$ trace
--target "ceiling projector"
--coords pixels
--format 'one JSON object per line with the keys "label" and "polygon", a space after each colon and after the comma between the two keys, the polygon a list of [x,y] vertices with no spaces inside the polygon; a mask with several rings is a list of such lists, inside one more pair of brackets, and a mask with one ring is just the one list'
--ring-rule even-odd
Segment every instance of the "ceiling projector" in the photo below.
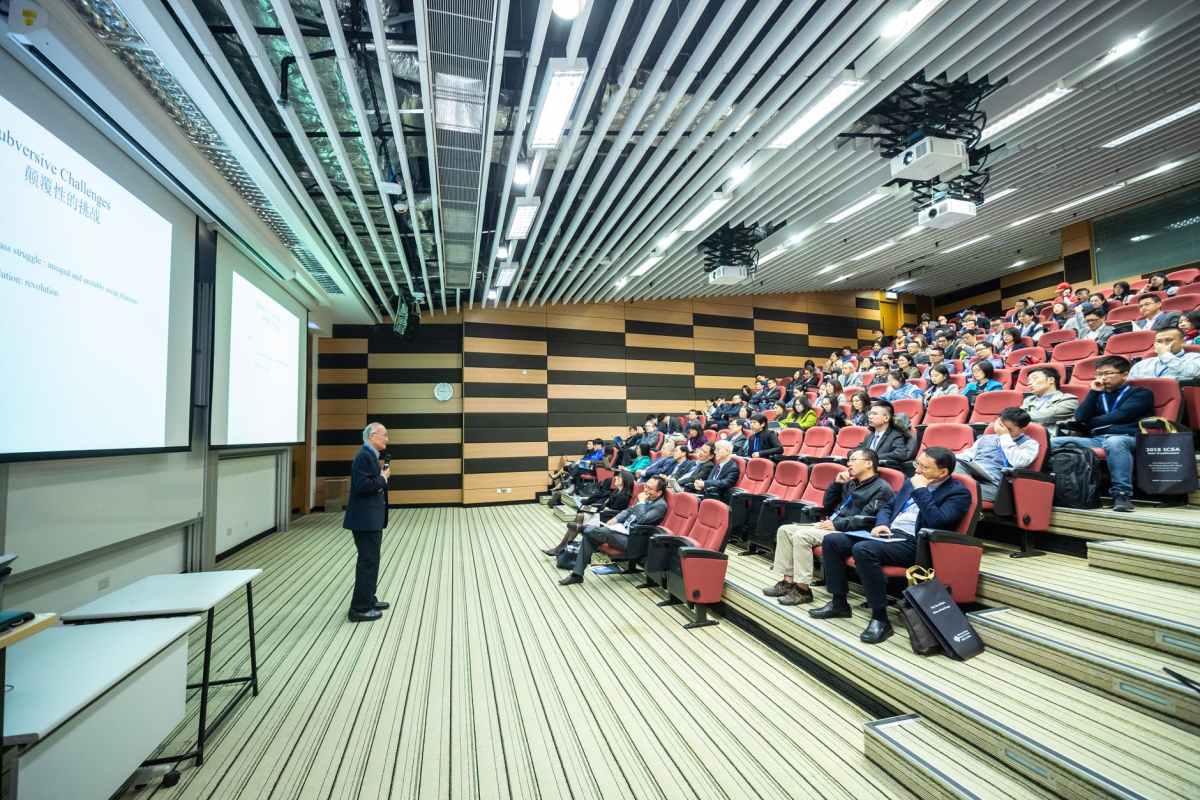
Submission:
{"label": "ceiling projector", "polygon": [[890,160],[891,178],[914,181],[927,181],[940,176],[956,176],[969,170],[969,161],[966,148],[962,140],[936,137],[925,137],[895,156]]}
{"label": "ceiling projector", "polygon": [[747,279],[748,275],[747,269],[743,266],[724,265],[716,268],[708,272],[708,283],[711,285],[731,285],[739,283]]}
{"label": "ceiling projector", "polygon": [[917,226],[939,229],[946,229],[975,218],[976,214],[976,206],[972,201],[953,198],[945,198],[921,208],[918,212]]}

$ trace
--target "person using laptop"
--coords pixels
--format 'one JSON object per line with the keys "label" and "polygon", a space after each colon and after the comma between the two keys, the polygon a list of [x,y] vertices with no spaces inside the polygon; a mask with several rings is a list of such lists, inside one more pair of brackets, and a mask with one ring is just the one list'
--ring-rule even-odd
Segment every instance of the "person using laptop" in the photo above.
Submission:
{"label": "person using laptop", "polygon": [[894,633],[887,616],[886,580],[882,566],[912,567],[916,560],[916,534],[924,528],[954,530],[969,511],[972,499],[969,489],[951,477],[957,463],[953,451],[943,447],[930,447],[915,459],[916,474],[904,483],[891,502],[880,508],[871,531],[830,532],[822,540],[822,568],[832,600],[808,613],[814,619],[851,618],[853,613],[848,601],[847,557],[853,556],[872,616],[869,624],[859,637],[864,643],[878,644]]}

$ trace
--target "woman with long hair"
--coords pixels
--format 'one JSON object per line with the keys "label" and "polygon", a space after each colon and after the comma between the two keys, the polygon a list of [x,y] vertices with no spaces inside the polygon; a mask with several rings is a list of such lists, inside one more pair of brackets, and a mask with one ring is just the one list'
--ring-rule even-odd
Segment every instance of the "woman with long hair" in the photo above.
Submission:
{"label": "woman with long hair", "polygon": [[986,392],[995,391],[1003,389],[1001,383],[994,378],[995,368],[990,361],[980,361],[971,366],[971,372],[972,380],[967,383],[962,393],[973,404],[977,395]]}
{"label": "woman with long hair", "polygon": [[926,405],[935,397],[959,394],[959,388],[950,378],[950,370],[943,364],[930,366],[927,379],[930,384],[925,391],[923,398]]}
{"label": "woman with long hair", "polygon": [[808,399],[806,395],[800,395],[794,399],[788,414],[780,422],[780,427],[794,427],[805,430],[816,425],[818,420],[818,416]]}
{"label": "woman with long hair", "polygon": [[868,413],[871,402],[871,399],[868,393],[864,391],[859,391],[851,395],[849,404],[851,409],[850,424],[863,427],[868,425]]}
{"label": "woman with long hair", "polygon": [[836,432],[847,423],[845,415],[834,398],[828,395],[821,395],[818,399],[816,408],[820,413],[818,425],[828,427]]}
{"label": "woman with long hair", "polygon": [[1001,345],[998,353],[1002,358],[1006,358],[1013,350],[1023,347],[1020,331],[1014,327],[1004,328],[1001,334]]}

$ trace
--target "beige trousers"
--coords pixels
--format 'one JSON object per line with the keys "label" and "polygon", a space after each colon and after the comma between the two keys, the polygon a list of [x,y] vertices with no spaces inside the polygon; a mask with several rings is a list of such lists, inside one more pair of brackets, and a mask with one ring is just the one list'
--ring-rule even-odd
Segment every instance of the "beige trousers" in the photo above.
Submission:
{"label": "beige trousers", "polygon": [[778,530],[774,557],[773,572],[782,575],[790,575],[795,583],[810,585],[813,579],[814,558],[812,548],[821,544],[824,536],[830,532],[810,524],[792,524],[782,525]]}

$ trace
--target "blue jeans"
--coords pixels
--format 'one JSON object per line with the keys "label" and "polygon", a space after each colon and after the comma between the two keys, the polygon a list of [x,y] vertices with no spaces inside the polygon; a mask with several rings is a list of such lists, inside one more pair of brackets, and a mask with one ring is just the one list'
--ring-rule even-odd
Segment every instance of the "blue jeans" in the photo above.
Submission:
{"label": "blue jeans", "polygon": [[1133,452],[1135,444],[1135,437],[1128,435],[1107,435],[1094,437],[1062,436],[1053,437],[1050,445],[1067,444],[1075,444],[1090,448],[1095,447],[1102,447],[1105,451],[1111,483],[1111,494],[1132,495]]}

